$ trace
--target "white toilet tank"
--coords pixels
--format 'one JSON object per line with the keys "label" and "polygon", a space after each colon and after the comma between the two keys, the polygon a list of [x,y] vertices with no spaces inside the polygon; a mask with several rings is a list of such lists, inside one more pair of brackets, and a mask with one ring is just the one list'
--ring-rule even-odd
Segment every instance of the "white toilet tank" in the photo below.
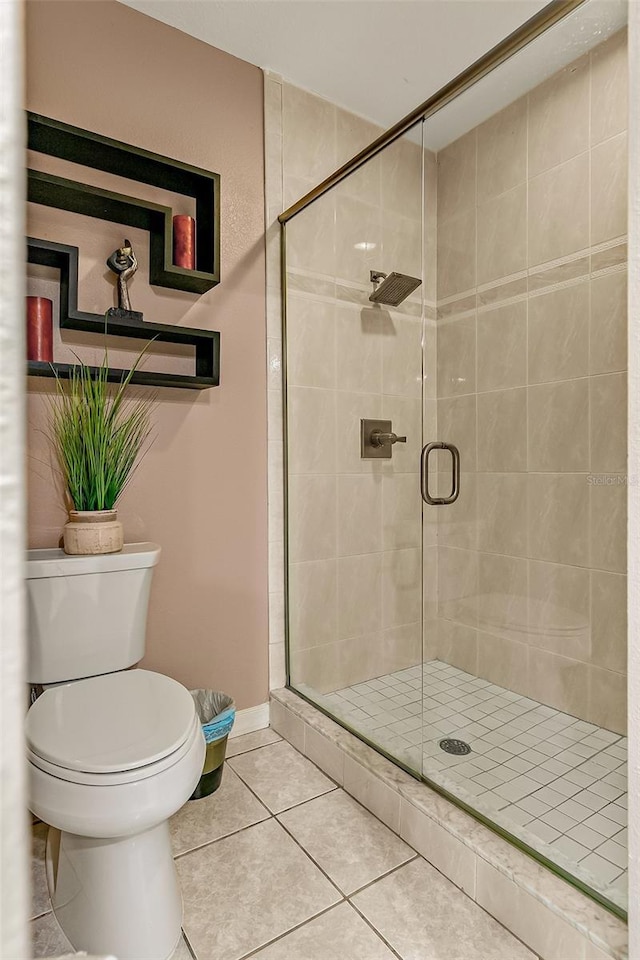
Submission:
{"label": "white toilet tank", "polygon": [[27,556],[28,648],[27,680],[32,684],[47,684],[99,675],[126,669],[139,661],[144,654],[148,603],[153,570],[160,553],[160,547],[152,543],[126,544],[120,553],[97,556],[69,556],[60,549],[29,550]]}

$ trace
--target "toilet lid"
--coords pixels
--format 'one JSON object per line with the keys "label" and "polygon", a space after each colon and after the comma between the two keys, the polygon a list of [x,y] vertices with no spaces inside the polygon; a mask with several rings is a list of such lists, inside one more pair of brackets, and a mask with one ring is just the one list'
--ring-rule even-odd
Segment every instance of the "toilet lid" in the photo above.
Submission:
{"label": "toilet lid", "polygon": [[135,669],[82,680],[47,689],[29,709],[26,719],[26,734],[29,747],[34,754],[60,767],[90,773],[111,773],[135,769],[162,759],[174,752],[185,742],[193,727],[195,708],[191,694],[180,683],[166,676],[145,670]]}

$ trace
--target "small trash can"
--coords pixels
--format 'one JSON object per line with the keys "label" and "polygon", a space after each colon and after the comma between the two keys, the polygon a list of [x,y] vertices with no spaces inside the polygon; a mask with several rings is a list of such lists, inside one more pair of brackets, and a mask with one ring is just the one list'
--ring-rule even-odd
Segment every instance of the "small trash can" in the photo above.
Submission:
{"label": "small trash can", "polygon": [[191,692],[207,745],[202,775],[194,792],[189,799],[192,800],[207,797],[217,790],[221,782],[228,736],[233,726],[235,715],[235,704],[232,698],[221,692],[204,689],[198,689]]}

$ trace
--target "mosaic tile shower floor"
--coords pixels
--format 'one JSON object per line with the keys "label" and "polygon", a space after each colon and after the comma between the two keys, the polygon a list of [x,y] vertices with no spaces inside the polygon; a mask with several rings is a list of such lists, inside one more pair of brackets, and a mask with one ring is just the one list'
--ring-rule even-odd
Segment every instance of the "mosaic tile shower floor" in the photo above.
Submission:
{"label": "mosaic tile shower floor", "polygon": [[[442,661],[435,660],[323,695],[301,687],[314,701],[412,768],[446,789],[623,909],[627,906],[627,739],[465,672]],[[469,744],[471,753],[461,756],[446,754],[438,744],[444,738],[457,738]]]}

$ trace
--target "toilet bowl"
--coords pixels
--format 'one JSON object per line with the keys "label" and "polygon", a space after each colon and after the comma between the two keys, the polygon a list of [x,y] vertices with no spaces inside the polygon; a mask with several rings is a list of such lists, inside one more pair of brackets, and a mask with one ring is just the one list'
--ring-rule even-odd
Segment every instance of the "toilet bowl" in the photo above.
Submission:
{"label": "toilet bowl", "polygon": [[191,796],[202,770],[206,745],[191,695],[180,683],[163,675],[133,667],[143,658],[151,580],[161,552],[157,543],[126,544],[119,553],[95,556],[69,556],[59,549],[30,550],[27,557],[28,637],[28,681],[36,692],[44,688],[27,713],[26,730],[31,810],[50,826],[47,844],[47,877],[54,914],[75,950],[118,956],[119,960],[165,960],[171,956],[180,937],[182,906],[170,842],[168,820]]}
{"label": "toilet bowl", "polygon": [[167,960],[180,939],[182,907],[169,836],[168,819],[186,802],[199,780],[206,747],[191,695],[182,685],[165,676],[138,668],[83,679],[50,687],[34,702],[26,717],[30,809],[50,826],[47,848],[47,875],[54,914],[73,947],[95,953],[110,953],[122,960]]}

